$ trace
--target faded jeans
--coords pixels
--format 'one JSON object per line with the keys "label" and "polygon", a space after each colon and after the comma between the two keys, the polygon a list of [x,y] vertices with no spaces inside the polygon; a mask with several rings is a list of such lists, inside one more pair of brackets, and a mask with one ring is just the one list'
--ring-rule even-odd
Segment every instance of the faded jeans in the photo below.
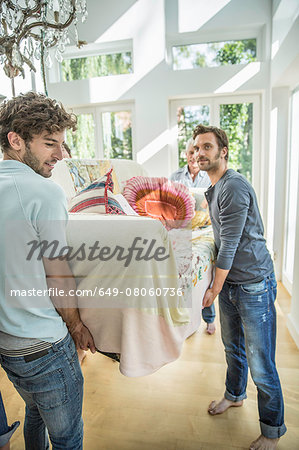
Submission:
{"label": "faded jeans", "polygon": [[50,438],[53,449],[81,450],[83,446],[83,430],[82,411],[83,389],[83,379],[74,342],[69,334],[60,342],[52,345],[47,354],[27,363],[24,357],[11,357],[0,355],[0,362],[18,392],[26,403],[26,413],[24,427],[24,434],[26,450],[44,450],[49,449],[48,433]]}
{"label": "faded jeans", "polygon": [[226,386],[225,398],[232,401],[237,402],[246,398],[247,375],[249,366],[252,378],[257,388],[258,396],[258,404],[261,432],[266,438],[278,438],[286,432],[286,427],[284,423],[284,406],[280,382],[275,363],[276,331],[276,312],[274,304],[278,287],[273,273],[258,283],[238,285],[225,282],[219,297],[220,318],[222,339],[225,349],[227,365]]}

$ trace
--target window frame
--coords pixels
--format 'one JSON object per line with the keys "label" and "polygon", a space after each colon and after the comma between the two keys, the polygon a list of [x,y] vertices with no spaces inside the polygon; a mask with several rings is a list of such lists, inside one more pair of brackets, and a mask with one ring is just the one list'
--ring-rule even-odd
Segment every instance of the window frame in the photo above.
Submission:
{"label": "window frame", "polygon": [[220,123],[220,104],[253,103],[253,124],[252,179],[252,184],[259,200],[261,199],[262,193],[261,187],[263,186],[264,179],[262,179],[264,176],[261,169],[263,161],[263,150],[262,146],[261,125],[262,116],[261,111],[261,95],[254,93],[256,94],[230,95],[225,95],[203,96],[170,100],[170,119],[171,135],[170,152],[171,172],[177,170],[178,166],[178,148],[177,137],[178,133],[177,120],[177,108],[181,106],[206,105],[210,105],[210,124],[219,127]]}
{"label": "window frame", "polygon": [[95,159],[104,159],[103,127],[102,124],[102,114],[108,112],[131,111],[132,129],[132,161],[136,161],[136,157],[135,144],[136,141],[135,136],[135,106],[133,102],[114,102],[113,104],[109,103],[105,103],[91,106],[79,107],[68,108],[69,111],[77,115],[82,114],[92,114],[94,118],[95,130]]}
{"label": "window frame", "polygon": [[[122,53],[127,52],[131,52],[132,58],[132,73],[126,74],[117,74],[120,75],[133,75],[135,70],[134,69],[134,64],[133,39],[123,40],[110,42],[100,43],[92,43],[84,45],[81,49],[76,46],[67,46],[66,49],[62,55],[63,60],[67,60],[79,58],[83,58],[93,56],[98,56],[108,54]],[[50,83],[66,83],[62,78],[62,72],[61,63],[58,62],[55,57],[55,49],[51,48],[53,49],[49,49],[49,53],[53,62],[52,69],[47,71],[48,73]],[[67,83],[74,81],[83,81],[81,80],[72,80]],[[109,76],[115,76],[114,74]],[[88,78],[83,80],[89,80]]]}

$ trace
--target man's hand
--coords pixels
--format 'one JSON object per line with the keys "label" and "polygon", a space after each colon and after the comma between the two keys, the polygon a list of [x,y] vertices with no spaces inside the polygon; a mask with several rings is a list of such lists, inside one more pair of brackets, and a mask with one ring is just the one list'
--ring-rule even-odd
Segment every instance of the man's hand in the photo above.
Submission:
{"label": "man's hand", "polygon": [[75,345],[77,349],[88,350],[89,350],[93,353],[96,353],[96,349],[93,338],[88,328],[80,321],[74,328],[70,327],[69,326],[69,331],[74,341]]}
{"label": "man's hand", "polygon": [[217,295],[218,294],[214,292],[212,288],[208,288],[206,292],[203,299],[202,308],[208,307],[211,306],[215,299]]}
{"label": "man's hand", "polygon": [[219,269],[221,268],[216,267],[215,271],[215,275],[214,279],[212,283],[212,287],[207,289],[203,299],[202,308],[208,307],[212,304],[216,297],[220,292],[223,286],[225,280],[229,272],[229,270]]}

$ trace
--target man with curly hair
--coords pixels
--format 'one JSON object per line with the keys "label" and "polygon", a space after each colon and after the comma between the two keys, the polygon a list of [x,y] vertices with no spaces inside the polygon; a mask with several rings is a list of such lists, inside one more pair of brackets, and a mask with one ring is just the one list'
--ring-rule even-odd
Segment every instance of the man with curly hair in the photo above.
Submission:
{"label": "man with curly hair", "polygon": [[[62,156],[66,129],[76,129],[76,117],[66,112],[61,104],[41,94],[30,92],[10,100],[0,105],[0,143],[4,158],[0,163],[0,203],[1,207],[0,226],[2,232],[0,238],[0,254],[6,256],[0,260],[0,363],[26,404],[24,431],[26,449],[49,449],[48,434],[53,448],[82,449],[83,440],[82,401],[83,395],[83,379],[75,347],[95,352],[93,338],[80,319],[76,297],[71,295],[77,288],[63,251],[66,247],[65,228],[67,220],[66,200],[62,189],[49,179],[53,169]],[[46,247],[41,257],[27,257],[31,242],[46,243],[57,242],[53,258],[53,248]]]}

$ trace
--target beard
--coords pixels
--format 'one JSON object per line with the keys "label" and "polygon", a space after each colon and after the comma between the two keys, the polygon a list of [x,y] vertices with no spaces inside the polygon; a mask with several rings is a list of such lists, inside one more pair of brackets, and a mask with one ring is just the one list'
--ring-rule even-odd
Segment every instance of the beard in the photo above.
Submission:
{"label": "beard", "polygon": [[203,158],[199,157],[198,160],[198,162],[202,161],[205,162],[205,166],[203,166],[199,165],[200,170],[210,172],[208,171],[213,171],[218,169],[220,165],[220,161],[221,149],[220,150],[219,148],[218,153],[213,160],[211,160],[207,158]]}
{"label": "beard", "polygon": [[30,144],[26,143],[25,146],[26,152],[23,159],[26,165],[27,165],[33,170],[37,173],[46,178],[51,177],[51,173],[47,173],[44,171],[42,166],[40,162],[36,156],[32,153],[30,146]]}

